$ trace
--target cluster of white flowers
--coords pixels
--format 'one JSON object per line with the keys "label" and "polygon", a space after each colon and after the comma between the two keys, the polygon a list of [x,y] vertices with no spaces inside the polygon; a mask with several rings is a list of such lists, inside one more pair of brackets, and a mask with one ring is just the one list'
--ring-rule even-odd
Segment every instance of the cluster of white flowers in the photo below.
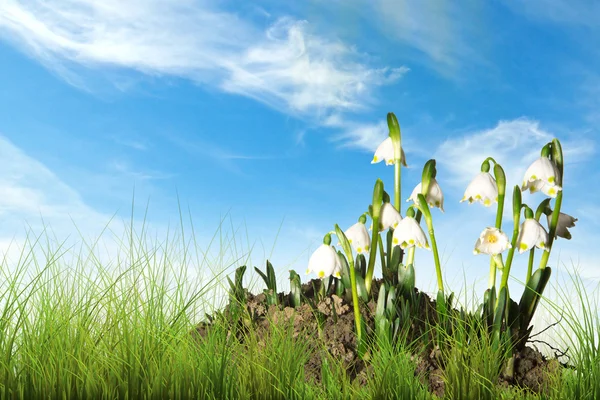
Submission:
{"label": "cluster of white flowers", "polygon": [[[530,165],[526,171],[521,188],[522,192],[529,189],[531,193],[539,191],[554,199],[562,187],[557,184],[559,180],[559,171],[555,164],[547,157],[540,157]],[[480,172],[471,182],[468,186],[461,201],[480,202],[489,207],[492,203],[498,201],[498,189],[496,181],[489,172]],[[536,247],[548,251],[548,231],[534,218],[526,218],[520,227],[517,243],[519,254]],[[474,254],[480,254],[497,255],[512,247],[505,233],[496,228],[487,227],[482,232],[475,245]],[[567,228],[575,226],[576,219],[566,214],[560,213],[556,231],[556,235],[570,240],[571,236]],[[550,216],[548,216],[548,225],[550,226]]]}
{"label": "cluster of white flowers", "polygon": [[[416,219],[408,216],[404,218],[392,204],[385,202],[381,208],[379,232],[393,228],[393,244],[405,249],[413,247],[430,249],[425,233]],[[521,187],[522,192],[529,189],[531,193],[539,191],[554,199],[558,192],[562,190],[558,168],[548,157],[540,157],[527,168]],[[488,207],[498,202],[499,189],[496,180],[488,171],[481,171],[468,185],[460,202],[479,202]],[[338,277],[341,269],[341,262],[334,247],[324,243],[314,252],[309,261],[307,273],[314,272],[321,278],[326,278],[332,275]],[[548,231],[534,218],[526,218],[520,227],[517,243],[517,248],[520,254],[534,247],[548,251]],[[486,227],[481,233],[475,244],[474,253],[495,256],[512,247],[507,235],[496,227]],[[364,223],[359,221],[346,230],[345,234],[349,242],[358,254],[366,254],[370,251],[371,239]],[[395,164],[393,140],[389,136],[376,148],[372,163],[385,162],[387,166]],[[431,208],[438,207],[443,213],[444,196],[439,184],[433,176],[430,181],[426,201]],[[575,226],[576,219],[566,214],[560,213],[555,237],[572,238],[567,228]],[[407,200],[418,204],[418,196],[422,191],[422,183],[418,183]],[[402,148],[400,160],[406,166],[406,157]],[[548,225],[550,225],[550,216],[548,216]]]}

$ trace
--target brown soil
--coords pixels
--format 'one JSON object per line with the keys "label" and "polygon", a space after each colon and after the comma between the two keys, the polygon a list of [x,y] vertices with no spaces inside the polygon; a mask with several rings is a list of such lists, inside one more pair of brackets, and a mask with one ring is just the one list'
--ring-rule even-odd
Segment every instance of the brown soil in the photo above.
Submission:
{"label": "brown soil", "polygon": [[[278,293],[279,305],[268,306],[264,294],[253,295],[247,291],[246,309],[252,320],[252,327],[260,345],[264,345],[273,325],[291,326],[293,338],[307,344],[312,354],[305,365],[305,375],[308,380],[320,385],[321,375],[322,351],[326,351],[334,358],[342,362],[349,378],[354,384],[364,385],[373,373],[372,368],[358,356],[351,298],[342,298],[330,293],[313,308],[303,299],[315,299],[313,283],[318,286],[321,281],[315,280],[302,285],[303,304],[296,308],[291,307],[289,295]],[[427,326],[435,325],[437,321],[436,304],[427,294],[415,290],[412,309],[417,312],[411,316],[405,342],[415,344],[417,349],[412,357],[416,366],[415,374],[428,387],[431,392],[441,397],[444,393],[443,366],[442,356],[439,348],[432,348],[431,333],[426,330]],[[512,379],[502,375],[498,384],[505,386],[517,386],[527,388],[536,393],[543,392],[549,382],[549,374],[554,374],[561,366],[556,360],[548,360],[537,350],[527,347],[523,351],[515,355],[514,374]],[[377,300],[372,300],[362,305],[360,310],[367,327],[367,335],[372,336],[374,329],[374,318]],[[237,326],[231,326],[229,332],[236,335],[237,339],[242,343],[248,330],[248,324],[238,320]],[[204,321],[195,328],[194,334],[204,337],[212,324]],[[382,280],[373,280],[371,299],[376,299]],[[230,319],[231,305],[227,305],[220,314],[226,321]]]}

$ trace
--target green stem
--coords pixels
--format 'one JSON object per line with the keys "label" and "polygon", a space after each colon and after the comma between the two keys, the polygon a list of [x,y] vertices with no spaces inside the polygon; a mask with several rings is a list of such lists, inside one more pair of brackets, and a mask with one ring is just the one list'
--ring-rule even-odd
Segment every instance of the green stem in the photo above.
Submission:
{"label": "green stem", "polygon": [[503,264],[501,256],[499,254],[493,257],[496,263],[497,267],[498,267],[502,270],[502,274],[500,286],[501,291],[503,287],[507,287],[507,291],[508,290],[507,283],[508,283],[509,273],[509,268],[508,268]]}
{"label": "green stem", "polygon": [[[415,247],[413,246],[408,249],[407,259],[405,265],[407,266],[414,263],[415,251]],[[420,210],[416,212],[415,219],[420,225],[420,223],[422,214]]]}
{"label": "green stem", "polygon": [[385,270],[386,266],[384,252],[383,242],[380,236],[381,235],[378,235],[379,237],[378,243],[379,247],[380,257],[382,269],[382,271]]}
{"label": "green stem", "polygon": [[439,257],[436,239],[435,237],[432,219],[429,207],[423,194],[418,195],[419,204],[426,222],[431,241],[431,245],[435,263],[437,280],[438,286],[439,291],[443,294],[444,290],[442,274],[441,269],[441,263]]}
{"label": "green stem", "polygon": [[377,248],[378,246],[380,219],[381,210],[383,194],[383,183],[381,179],[377,179],[374,189],[372,207],[372,221],[373,225],[372,232],[371,246],[369,254],[369,258],[367,272],[365,278],[365,286],[367,293],[370,293],[376,258]]}
{"label": "green stem", "polygon": [[520,187],[517,184],[513,189],[513,233],[511,241],[511,247],[508,252],[505,268],[510,271],[518,237],[519,231],[520,219],[522,204],[522,200]]}
{"label": "green stem", "polygon": [[394,205],[397,211],[401,213],[401,163],[399,158],[396,158],[394,166],[395,171],[394,190]]}
{"label": "green stem", "polygon": [[361,343],[362,334],[361,319],[356,281],[356,274],[354,266],[354,261],[351,247],[347,238],[338,225],[336,223],[335,228],[335,232],[346,255],[348,261],[349,267],[351,285],[351,289],[353,304],[353,308],[358,340],[358,343]]}
{"label": "green stem", "polygon": [[525,283],[527,284],[529,281],[532,275],[532,271],[534,260],[534,256],[535,248],[532,248],[530,251],[528,263],[528,267],[527,272]]}
{"label": "green stem", "polygon": [[541,259],[539,269],[545,269],[547,265],[553,243],[555,237],[558,220],[562,203],[562,198],[563,192],[562,190],[557,194],[550,225],[548,242],[547,251],[543,251]]}
{"label": "green stem", "polygon": [[488,288],[496,287],[495,286],[496,282],[496,273],[497,269],[496,264],[493,258],[490,258],[490,272]]}

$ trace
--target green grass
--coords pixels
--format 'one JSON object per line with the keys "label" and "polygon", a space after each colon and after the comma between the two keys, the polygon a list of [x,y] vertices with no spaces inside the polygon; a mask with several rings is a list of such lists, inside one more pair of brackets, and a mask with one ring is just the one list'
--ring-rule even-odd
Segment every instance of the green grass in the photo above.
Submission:
{"label": "green grass", "polygon": [[[3,261],[0,270],[0,399],[80,399],[85,398],[170,399],[347,399],[434,399],[416,375],[409,347],[384,346],[371,355],[372,377],[364,387],[350,382],[340,362],[328,356],[323,349],[309,349],[306,344],[293,339],[287,327],[274,328],[268,337],[260,338],[250,332],[242,345],[219,324],[201,341],[189,334],[207,311],[211,312],[220,305],[225,273],[232,273],[234,267],[248,262],[249,255],[233,238],[219,229],[208,248],[218,241],[218,253],[212,257],[209,249],[201,250],[192,235],[188,238],[182,230],[168,236],[162,241],[149,239],[144,229],[138,235],[132,226],[124,240],[117,241],[121,251],[111,261],[102,260],[96,255],[99,242],[89,243],[83,240],[78,252],[52,242],[45,233],[28,241],[16,265]],[[490,342],[485,335],[473,340],[477,325],[472,321],[453,321],[459,328],[452,337],[439,332],[442,356],[446,361],[446,398],[462,399],[511,398],[587,399],[600,398],[599,306],[577,276],[572,275],[581,304],[565,301],[566,307],[551,308],[563,317],[563,325],[574,334],[567,337],[575,370],[565,370],[544,398],[519,390],[502,389],[493,384],[498,378],[502,357],[492,351]],[[304,364],[313,350],[323,353],[322,384],[305,380]],[[190,268],[196,268],[203,273],[189,274]]]}

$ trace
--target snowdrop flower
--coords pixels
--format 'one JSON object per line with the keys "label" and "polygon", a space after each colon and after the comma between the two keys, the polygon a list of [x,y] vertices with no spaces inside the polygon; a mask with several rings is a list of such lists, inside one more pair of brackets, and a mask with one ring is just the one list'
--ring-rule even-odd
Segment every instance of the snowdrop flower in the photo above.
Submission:
{"label": "snowdrop flower", "polygon": [[555,164],[546,157],[540,157],[530,165],[530,167],[526,170],[521,188],[522,191],[529,189],[531,193],[541,191],[549,197],[555,198],[557,194],[563,188],[556,184],[559,172]]}
{"label": "snowdrop flower", "polygon": [[306,274],[310,274],[312,272],[316,272],[319,278],[323,279],[332,275],[337,278],[341,278],[342,264],[338,254],[333,246],[323,243],[315,251],[310,257]]}
{"label": "snowdrop flower", "polygon": [[[575,223],[579,220],[567,214],[560,212],[559,214],[557,228],[556,226],[555,238],[558,237],[564,238],[568,240],[572,238],[571,234],[568,229],[569,228],[575,227]],[[548,227],[551,223],[552,214],[547,215]]]}
{"label": "snowdrop flower", "polygon": [[484,206],[489,207],[494,202],[498,202],[498,189],[495,178],[488,172],[481,172],[473,179],[466,189],[463,197],[460,202],[468,201],[470,205],[474,202],[481,202]]}
{"label": "snowdrop flower", "polygon": [[[380,162],[385,159],[386,165],[391,165],[395,163],[394,156],[394,150],[393,143],[391,137],[388,137],[379,145],[375,152],[372,162],[372,164]],[[405,155],[403,148],[401,148],[401,162],[403,166],[407,167]]]}
{"label": "snowdrop flower", "polygon": [[391,203],[384,203],[381,209],[380,216],[380,220],[381,230],[379,231],[384,231],[390,228],[396,229],[399,224],[402,220],[402,216],[399,213]]}
{"label": "snowdrop flower", "polygon": [[349,242],[359,254],[365,253],[365,254],[369,252],[370,244],[370,238],[368,232],[364,223],[360,221],[353,225],[344,232]]}
{"label": "snowdrop flower", "polygon": [[[435,178],[431,178],[428,193],[426,197],[426,200],[430,207],[439,207],[443,213],[443,200],[444,202],[443,194],[440,187]],[[416,204],[418,204],[418,194],[420,194],[422,189],[422,183],[419,183],[414,189],[411,195],[407,200],[407,202],[412,201]]]}
{"label": "snowdrop flower", "polygon": [[[382,205],[380,213],[380,228],[379,232],[382,232],[390,228],[395,229],[403,218],[391,203],[387,202]],[[372,230],[373,227],[371,223],[369,230]]]}
{"label": "snowdrop flower", "polygon": [[521,225],[520,232],[517,240],[519,253],[521,254],[535,246],[541,249],[548,251],[547,246],[548,234],[543,226],[534,218],[527,218]]}
{"label": "snowdrop flower", "polygon": [[474,254],[479,254],[483,253],[494,256],[501,253],[511,247],[508,237],[505,233],[494,227],[488,227],[483,230],[475,245]]}
{"label": "snowdrop flower", "polygon": [[430,249],[427,239],[423,230],[417,221],[411,217],[406,217],[400,222],[395,230],[394,230],[392,242],[395,245],[399,245],[403,249],[409,248],[415,246],[421,248]]}

